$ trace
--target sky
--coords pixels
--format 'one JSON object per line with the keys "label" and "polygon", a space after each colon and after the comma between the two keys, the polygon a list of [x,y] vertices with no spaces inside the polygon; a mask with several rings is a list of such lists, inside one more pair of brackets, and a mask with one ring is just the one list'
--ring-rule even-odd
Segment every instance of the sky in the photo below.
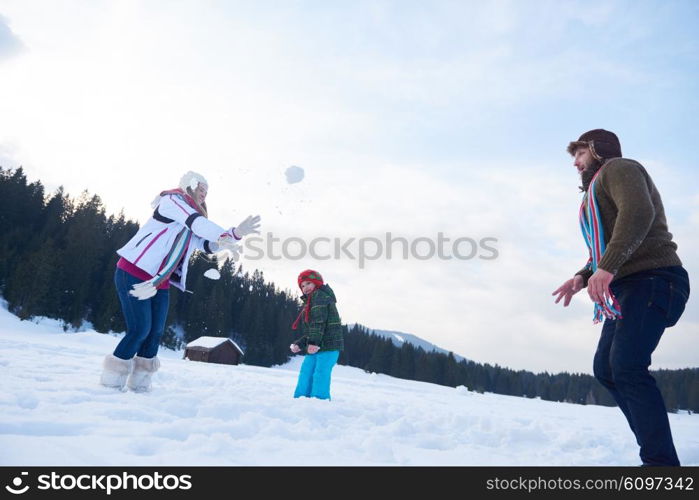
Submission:
{"label": "sky", "polygon": [[[8,312],[0,300],[0,422],[0,465],[5,466],[319,466],[632,466],[639,464],[638,446],[619,408],[563,403],[469,391],[465,386],[450,387],[390,377],[346,366],[335,366],[332,376],[331,401],[292,397],[303,356],[296,356],[284,365],[267,368],[244,365],[231,366],[182,360],[182,351],[160,350],[161,368],[154,376],[149,393],[122,392],[98,385],[102,358],[121,337],[93,332],[65,333],[59,321],[40,318],[22,322]],[[699,465],[699,418],[681,410],[668,415],[681,464]],[[35,487],[35,477],[28,477],[23,486]],[[37,371],[36,366],[49,366],[53,369]]]}
{"label": "sky", "polygon": [[[588,258],[577,221],[580,185],[567,144],[590,128],[612,129],[620,137],[624,156],[640,161],[648,169],[663,198],[670,228],[691,277],[699,274],[699,178],[692,157],[699,126],[699,5],[694,2],[424,2],[0,1],[0,163],[4,168],[23,166],[30,180],[41,180],[49,193],[61,186],[77,197],[84,190],[100,196],[109,212],[145,222],[150,214],[150,201],[162,190],[174,187],[188,169],[202,173],[209,182],[209,218],[227,228],[256,213],[262,215],[262,241],[247,243],[257,249],[272,243],[272,253],[247,248],[241,261],[245,270],[259,269],[281,289],[296,290],[296,276],[303,269],[317,269],[335,290],[343,322],[409,332],[470,359],[535,372],[564,370],[590,373],[600,325],[593,325],[590,298],[581,292],[567,309],[554,305],[551,292],[581,268]],[[699,307],[692,297],[678,325],[667,331],[653,358],[653,368],[699,367]],[[391,259],[387,257],[385,239],[398,237],[415,246],[403,260],[401,239],[393,243]],[[284,172],[293,165],[304,169],[303,181],[289,184]],[[377,257],[359,261],[360,240],[366,255]],[[439,256],[438,238],[449,238]],[[336,240],[348,253],[333,249]]]}

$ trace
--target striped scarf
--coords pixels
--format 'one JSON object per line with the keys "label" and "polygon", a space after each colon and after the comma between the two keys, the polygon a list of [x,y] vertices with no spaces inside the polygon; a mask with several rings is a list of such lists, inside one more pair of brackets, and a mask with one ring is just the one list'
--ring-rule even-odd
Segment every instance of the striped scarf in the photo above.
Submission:
{"label": "striped scarf", "polygon": [[[579,220],[583,236],[590,253],[590,257],[585,267],[594,273],[598,269],[598,265],[605,251],[605,246],[604,231],[601,216],[595,195],[595,187],[597,178],[602,169],[600,169],[591,180],[589,187],[583,198],[579,213]],[[597,324],[605,319],[621,319],[621,309],[617,300],[610,290],[610,298],[605,300],[603,304],[595,303],[594,309],[593,323]]]}
{"label": "striped scarf", "polygon": [[[168,280],[179,264],[186,252],[192,237],[192,232],[188,227],[184,226],[177,235],[169,251],[164,260],[164,264],[155,276],[149,280],[133,285],[133,289],[129,293],[140,300],[148,299],[154,296],[157,292],[158,286]],[[191,197],[186,195],[181,189],[166,191],[162,192],[160,196],[168,194],[178,194],[191,206],[201,213],[201,208],[194,201]]]}
{"label": "striped scarf", "polygon": [[307,323],[310,321],[310,313],[311,299],[313,294],[315,291],[314,289],[306,298],[305,303],[296,319],[292,325],[292,330],[296,330],[298,327],[302,317],[305,314],[304,322]]}

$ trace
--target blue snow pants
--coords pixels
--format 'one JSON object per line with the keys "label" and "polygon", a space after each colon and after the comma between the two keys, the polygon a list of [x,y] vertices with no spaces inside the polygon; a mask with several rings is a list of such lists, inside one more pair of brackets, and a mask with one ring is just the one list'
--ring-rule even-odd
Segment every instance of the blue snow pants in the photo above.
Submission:
{"label": "blue snow pants", "polygon": [[635,273],[612,282],[610,287],[621,305],[622,319],[605,321],[594,360],[594,375],[608,389],[626,418],[640,446],[640,456],[644,465],[669,466],[680,465],[672,437],[667,412],[662,395],[648,369],[651,362],[651,355],[657,346],[665,329],[674,325],[682,314],[689,296],[689,280],[686,270],[679,265]]}
{"label": "blue snow pants", "polygon": [[331,399],[330,392],[331,372],[339,357],[340,351],[335,350],[331,351],[324,351],[313,354],[306,354],[299,373],[297,385],[293,398],[306,397],[314,397],[320,399]]}
{"label": "blue snow pants", "polygon": [[121,305],[127,329],[126,334],[118,344],[113,354],[119,358],[127,360],[137,355],[144,358],[152,358],[157,355],[161,336],[162,336],[167,318],[169,302],[169,289],[158,290],[155,296],[149,299],[141,300],[128,294],[133,285],[143,281],[118,268],[115,272],[115,283],[117,292]]}

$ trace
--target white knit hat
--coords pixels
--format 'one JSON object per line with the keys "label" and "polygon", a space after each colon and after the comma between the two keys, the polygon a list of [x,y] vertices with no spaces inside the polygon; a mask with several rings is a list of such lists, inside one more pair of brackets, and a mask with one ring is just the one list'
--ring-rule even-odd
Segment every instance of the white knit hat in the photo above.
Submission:
{"label": "white knit hat", "polygon": [[199,183],[209,186],[206,180],[202,175],[192,171],[188,171],[187,173],[183,175],[179,182],[179,186],[182,190],[186,191],[188,187],[193,191],[196,189]]}
{"label": "white knit hat", "polygon": [[[202,175],[192,171],[189,171],[181,177],[179,184],[179,188],[186,192],[189,190],[191,191],[190,196],[195,191],[199,183],[205,184],[208,188],[208,183]],[[161,193],[155,197],[151,203],[151,207],[155,209],[159,205],[161,198]],[[202,207],[206,213],[206,207],[204,203]]]}

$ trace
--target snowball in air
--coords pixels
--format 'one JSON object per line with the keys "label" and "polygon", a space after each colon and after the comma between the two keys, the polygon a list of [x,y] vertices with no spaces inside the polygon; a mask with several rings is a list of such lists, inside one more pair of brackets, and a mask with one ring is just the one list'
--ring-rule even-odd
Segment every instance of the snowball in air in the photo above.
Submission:
{"label": "snowball in air", "polygon": [[218,280],[221,276],[218,270],[213,268],[208,270],[204,273],[204,276],[210,279],[214,280]]}
{"label": "snowball in air", "polygon": [[286,180],[288,184],[292,184],[297,183],[302,181],[304,177],[304,172],[303,168],[293,165],[287,168],[285,172]]}

